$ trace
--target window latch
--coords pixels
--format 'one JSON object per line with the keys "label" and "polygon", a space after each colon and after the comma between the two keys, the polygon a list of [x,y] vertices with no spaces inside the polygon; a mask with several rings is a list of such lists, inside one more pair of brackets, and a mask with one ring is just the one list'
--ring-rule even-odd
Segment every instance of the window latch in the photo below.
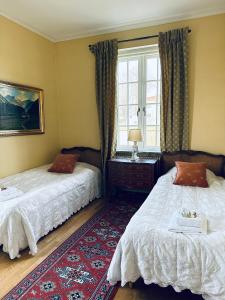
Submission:
{"label": "window latch", "polygon": [[143,107],[143,111],[145,117],[146,115],[146,107]]}
{"label": "window latch", "polygon": [[137,114],[138,117],[140,111],[140,107],[138,107]]}

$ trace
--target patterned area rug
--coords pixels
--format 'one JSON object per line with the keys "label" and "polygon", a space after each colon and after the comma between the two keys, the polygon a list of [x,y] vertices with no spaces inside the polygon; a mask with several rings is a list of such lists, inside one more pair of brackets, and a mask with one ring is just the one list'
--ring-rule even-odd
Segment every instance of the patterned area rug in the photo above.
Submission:
{"label": "patterned area rug", "polygon": [[94,216],[85,224],[73,234],[28,275],[12,290],[2,299],[7,300],[23,299],[38,300],[72,300],[76,299],[103,300],[107,300],[112,299],[118,289],[109,285],[106,279],[108,268],[117,244],[130,219],[140,205],[140,204],[132,199],[129,201],[117,201],[103,209]]}

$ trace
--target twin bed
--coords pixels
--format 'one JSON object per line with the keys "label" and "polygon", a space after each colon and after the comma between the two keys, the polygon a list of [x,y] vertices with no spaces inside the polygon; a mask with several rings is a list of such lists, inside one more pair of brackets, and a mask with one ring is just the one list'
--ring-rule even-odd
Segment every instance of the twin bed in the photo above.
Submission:
{"label": "twin bed", "polygon": [[[146,200],[131,220],[118,244],[109,268],[107,278],[112,285],[121,282],[122,287],[128,282],[134,282],[141,276],[146,284],[155,283],[164,287],[170,285],[177,291],[188,289],[197,294],[201,294],[205,300],[225,300],[225,179],[225,156],[193,151],[166,153],[162,154],[161,165],[162,175]],[[19,256],[19,250],[29,247],[31,254],[35,254],[37,250],[37,241],[95,198],[100,197],[101,187],[100,157],[99,152],[92,149],[82,148],[74,148],[70,149],[63,149],[62,153],[79,153],[81,158],[73,174],[59,174],[47,172],[48,165],[37,168],[12,176],[0,180],[0,186],[13,186],[24,192],[22,196],[6,201],[0,201],[0,245],[3,245],[3,251],[8,252],[11,259]],[[173,213],[182,207],[198,211],[206,216],[208,220],[208,235],[192,235],[169,232],[168,227]],[[206,162],[208,167],[207,174],[209,189],[174,185],[173,183],[176,172],[174,165],[175,161]]]}
{"label": "twin bed", "polygon": [[[163,154],[161,166],[166,174],[160,177],[157,183],[148,197],[141,207],[132,218],[118,244],[108,271],[108,280],[112,285],[120,281],[122,286],[129,282],[135,282],[140,276],[148,284],[155,283],[163,287],[170,285],[177,291],[188,289],[197,294],[201,294],[205,300],[225,300],[225,182],[224,178],[225,174],[225,157],[212,155],[201,152],[190,152]],[[168,229],[173,213],[183,207],[205,214],[208,220],[208,234],[193,235],[169,232]],[[206,162],[208,166],[207,177],[209,188],[203,188],[173,185],[176,172],[174,161]]]}
{"label": "twin bed", "polygon": [[71,149],[64,149],[61,153],[80,153],[80,162],[78,162],[72,174],[63,174],[46,172],[50,165],[46,165],[4,178],[0,180],[0,186],[11,187],[16,188],[24,193],[20,196],[6,201],[0,201],[0,244],[5,252],[9,253],[11,259],[18,257],[20,250],[29,247],[30,251],[33,255],[37,253],[37,241],[49,232],[68,219],[74,213],[78,211],[94,199],[100,197],[101,193],[101,172],[96,166],[100,166],[99,156],[98,152],[90,149],[76,148]]}

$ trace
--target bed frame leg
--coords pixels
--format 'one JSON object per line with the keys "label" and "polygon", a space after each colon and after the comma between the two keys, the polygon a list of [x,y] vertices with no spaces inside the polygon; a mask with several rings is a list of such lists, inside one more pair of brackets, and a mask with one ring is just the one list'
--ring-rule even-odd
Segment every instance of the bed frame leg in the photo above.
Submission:
{"label": "bed frame leg", "polygon": [[134,283],[130,282],[128,284],[130,289],[131,288],[132,289],[133,288],[133,284]]}

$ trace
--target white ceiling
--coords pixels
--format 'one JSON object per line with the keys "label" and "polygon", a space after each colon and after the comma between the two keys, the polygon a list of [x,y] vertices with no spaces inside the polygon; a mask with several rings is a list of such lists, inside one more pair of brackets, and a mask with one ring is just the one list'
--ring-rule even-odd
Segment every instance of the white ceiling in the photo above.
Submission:
{"label": "white ceiling", "polygon": [[53,41],[59,41],[103,33],[164,23],[172,21],[197,17],[225,12],[225,0],[112,0],[19,0],[0,0],[0,14],[1,14]]}

